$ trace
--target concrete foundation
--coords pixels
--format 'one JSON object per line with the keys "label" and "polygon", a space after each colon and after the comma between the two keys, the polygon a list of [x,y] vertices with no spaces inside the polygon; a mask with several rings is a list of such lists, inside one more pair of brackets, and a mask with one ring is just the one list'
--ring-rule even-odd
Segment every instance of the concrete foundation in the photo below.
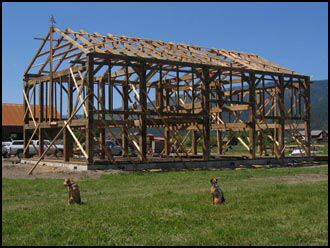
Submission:
{"label": "concrete foundation", "polygon": [[[44,161],[39,163],[42,165],[57,167],[63,167],[68,168],[74,170],[101,170],[118,169],[130,171],[138,171],[154,169],[169,170],[196,169],[221,169],[228,168],[232,169],[239,168],[267,168],[285,166],[293,166],[304,163],[308,164],[314,161],[313,157],[304,158],[300,157],[292,157],[283,159],[269,158],[248,159],[238,160],[221,160],[199,161],[191,161],[169,162],[160,162],[140,164],[92,164],[88,165],[80,164],[58,162],[50,161]],[[21,160],[21,163],[28,163],[35,164],[35,161],[31,160]]]}

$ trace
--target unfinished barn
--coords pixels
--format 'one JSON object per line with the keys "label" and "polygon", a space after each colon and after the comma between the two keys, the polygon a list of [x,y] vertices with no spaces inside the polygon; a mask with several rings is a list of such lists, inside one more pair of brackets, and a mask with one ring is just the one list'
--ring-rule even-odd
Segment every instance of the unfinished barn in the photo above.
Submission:
{"label": "unfinished barn", "polygon": [[[45,156],[47,148],[42,146],[38,148],[38,157],[30,158],[38,162],[42,160],[57,160],[66,163],[78,163],[88,165],[103,163],[113,164],[132,163],[136,165],[164,160],[171,161],[206,161],[224,158],[234,139],[248,151],[235,156],[245,156],[253,159],[265,156],[285,158],[286,139],[294,140],[297,146],[306,151],[304,156],[310,156],[310,77],[302,75],[273,63],[255,54],[169,42],[108,34],[91,33],[81,30],[76,32],[70,29],[61,30],[52,26],[46,36],[40,39],[41,45],[24,73],[24,138],[25,142],[24,157],[29,157],[28,145],[32,139],[39,139],[40,144],[47,138],[55,145],[60,139],[63,143],[63,156],[55,158]],[[163,142],[163,149],[155,154],[146,134],[156,131]],[[105,145],[107,140],[112,140],[122,149],[120,154],[114,154],[112,149]],[[39,115],[33,115],[32,106],[40,105]],[[300,129],[308,134],[304,140],[298,138]],[[57,135],[51,139],[47,133],[56,130]],[[211,137],[216,139],[216,144],[211,143]]]}

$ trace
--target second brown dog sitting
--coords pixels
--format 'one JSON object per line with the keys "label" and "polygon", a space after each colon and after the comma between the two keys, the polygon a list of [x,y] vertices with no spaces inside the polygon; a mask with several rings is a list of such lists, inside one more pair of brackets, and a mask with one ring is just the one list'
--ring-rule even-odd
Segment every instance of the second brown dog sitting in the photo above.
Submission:
{"label": "second brown dog sitting", "polygon": [[211,192],[213,199],[213,204],[218,205],[224,204],[225,202],[225,200],[224,195],[222,191],[217,183],[218,183],[218,179],[214,177],[213,176],[210,180],[211,185]]}
{"label": "second brown dog sitting", "polygon": [[76,183],[72,180],[69,179],[71,178],[65,178],[64,182],[64,186],[67,187],[68,192],[69,194],[68,201],[68,205],[75,203],[81,204],[81,202],[80,191],[77,183]]}

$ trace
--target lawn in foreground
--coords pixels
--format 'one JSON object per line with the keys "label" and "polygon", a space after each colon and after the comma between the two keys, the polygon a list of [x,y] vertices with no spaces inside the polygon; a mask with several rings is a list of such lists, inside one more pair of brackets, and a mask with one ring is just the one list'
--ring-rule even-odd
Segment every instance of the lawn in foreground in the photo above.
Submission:
{"label": "lawn in foreground", "polygon": [[[83,203],[82,205],[67,206],[67,194],[63,186],[63,180],[55,179],[2,179],[2,245],[151,245],[320,245],[328,245],[328,181],[286,182],[273,177],[300,174],[316,174],[328,171],[328,167],[301,167],[296,168],[250,169],[237,171],[233,170],[201,171],[185,171],[150,173],[137,173],[105,175],[98,179],[86,178],[79,181]],[[213,206],[209,190],[210,186],[208,181],[211,176],[218,177],[227,202],[224,206]]]}

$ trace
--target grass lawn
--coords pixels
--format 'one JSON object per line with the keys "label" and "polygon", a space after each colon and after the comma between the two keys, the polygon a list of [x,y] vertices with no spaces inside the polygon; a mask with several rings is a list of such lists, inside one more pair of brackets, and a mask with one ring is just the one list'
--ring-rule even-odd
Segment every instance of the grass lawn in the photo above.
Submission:
{"label": "grass lawn", "polygon": [[[173,246],[188,245],[240,245],[277,246],[288,245],[293,246],[328,245],[328,181],[282,181],[279,176],[323,173],[329,169],[325,167],[305,167],[262,169],[203,171],[187,171],[143,173],[136,173],[104,175],[97,179],[85,178],[78,181],[81,191],[83,204],[67,206],[67,194],[63,185],[63,179],[2,179],[2,245],[28,246],[45,245],[167,245]],[[211,176],[216,176],[223,190],[227,203],[221,206],[213,206],[209,190],[210,186],[208,181]]]}

